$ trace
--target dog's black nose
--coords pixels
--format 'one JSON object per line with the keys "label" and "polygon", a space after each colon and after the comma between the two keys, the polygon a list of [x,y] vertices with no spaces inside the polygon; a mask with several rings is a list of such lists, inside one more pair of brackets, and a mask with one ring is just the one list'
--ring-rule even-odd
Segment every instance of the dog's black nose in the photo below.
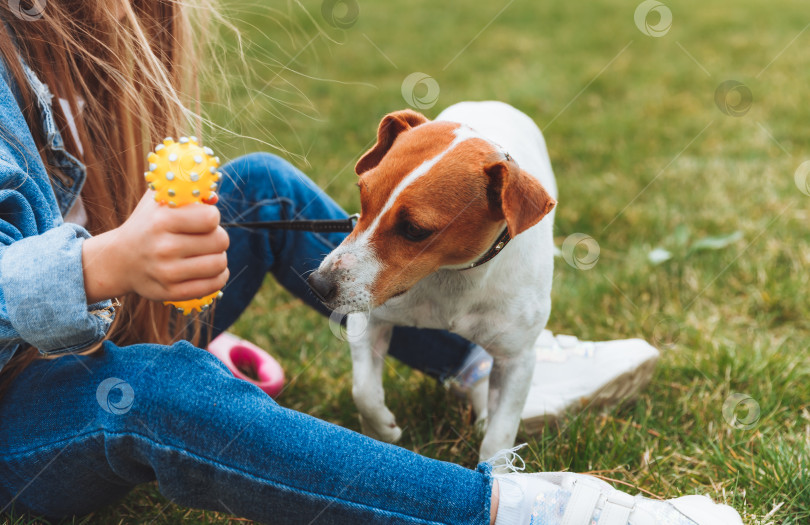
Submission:
{"label": "dog's black nose", "polygon": [[324,302],[328,302],[334,298],[337,292],[337,283],[334,281],[325,277],[320,272],[316,271],[311,273],[307,279],[307,283],[318,299]]}

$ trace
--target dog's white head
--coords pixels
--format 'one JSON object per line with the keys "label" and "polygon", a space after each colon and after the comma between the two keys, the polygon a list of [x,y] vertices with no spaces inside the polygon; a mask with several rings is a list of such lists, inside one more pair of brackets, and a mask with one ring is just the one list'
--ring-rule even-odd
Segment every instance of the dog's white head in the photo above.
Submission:
{"label": "dog's white head", "polygon": [[327,307],[345,312],[362,310],[378,306],[395,296],[403,294],[424,277],[440,269],[459,269],[467,266],[487,251],[505,226],[513,237],[534,225],[553,209],[556,202],[536,179],[524,171],[497,146],[463,125],[450,122],[433,122],[411,109],[388,114],[380,123],[376,144],[358,161],[355,170],[359,177],[361,212],[356,228],[320,265],[308,278],[309,285]]}

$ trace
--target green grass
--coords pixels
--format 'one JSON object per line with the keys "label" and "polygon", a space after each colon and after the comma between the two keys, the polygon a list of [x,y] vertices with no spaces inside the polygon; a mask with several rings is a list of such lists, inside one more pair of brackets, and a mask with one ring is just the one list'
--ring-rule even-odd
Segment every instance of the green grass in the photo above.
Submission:
{"label": "green grass", "polygon": [[[210,118],[238,135],[215,132],[217,150],[226,158],[275,145],[350,211],[359,209],[352,165],[368,146],[383,114],[407,106],[400,91],[403,78],[416,70],[433,76],[441,88],[437,106],[424,111],[430,118],[454,101],[498,98],[524,110],[543,128],[560,188],[556,230],[558,245],[571,233],[592,235],[602,249],[598,263],[591,270],[578,270],[557,259],[550,329],[592,339],[642,336],[661,347],[663,354],[653,382],[635,404],[603,412],[587,411],[537,435],[521,434],[528,470],[590,471],[606,476],[632,491],[643,490],[662,497],[704,492],[745,512],[747,523],[807,523],[810,518],[810,387],[808,283],[810,199],[796,188],[793,172],[810,157],[807,94],[810,79],[809,30],[799,35],[810,21],[804,0],[722,2],[686,0],[670,4],[675,22],[661,39],[643,35],[632,21],[637,2],[539,2],[524,0],[486,4],[455,1],[361,2],[358,23],[345,30],[334,29],[322,19],[320,1],[275,2],[273,8],[229,0],[223,10],[242,32],[245,64],[239,62],[233,35],[225,33],[219,55],[228,56],[218,89],[206,89],[204,103]],[[350,360],[347,346],[332,335],[326,322],[269,280],[234,330],[280,357],[291,380],[279,403],[346,427],[360,429],[350,394]],[[470,412],[435,382],[392,361],[386,372],[387,400],[405,430],[402,446],[428,456],[474,466],[479,439],[470,427]],[[229,516],[182,508],[163,499],[153,484],[137,488],[121,503],[86,519],[114,523],[228,523]],[[729,78],[743,82],[754,95],[750,111],[739,119],[723,114],[714,103],[715,87]],[[731,394],[740,392],[754,399],[761,413],[750,429],[735,429],[723,416],[722,407]],[[722,250],[689,251],[694,240],[741,231],[743,237]],[[674,258],[656,267],[646,257],[656,246],[671,250]]]}

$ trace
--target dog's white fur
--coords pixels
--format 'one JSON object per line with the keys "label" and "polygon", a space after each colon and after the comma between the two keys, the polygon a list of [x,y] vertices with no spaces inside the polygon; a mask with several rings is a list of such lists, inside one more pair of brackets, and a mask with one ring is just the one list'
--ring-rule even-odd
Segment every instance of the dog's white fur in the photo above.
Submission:
{"label": "dog's white fur", "polygon": [[[444,268],[424,278],[405,293],[366,313],[351,313],[347,321],[353,364],[353,394],[366,434],[388,442],[396,442],[402,433],[385,404],[382,383],[383,361],[388,349],[392,326],[399,325],[450,330],[484,347],[495,359],[489,382],[488,413],[479,414],[479,428],[486,428],[479,456],[484,460],[513,445],[530,385],[535,359],[532,346],[545,326],[549,316],[553,266],[553,209],[539,223],[518,235],[494,258],[480,266],[462,271],[457,268]],[[451,146],[433,159],[427,159],[400,183],[383,209],[384,214],[401,191],[435,164],[457,143],[472,137],[485,138],[510,154],[524,170],[538,179],[552,197],[557,198],[557,189],[544,139],[539,129],[528,116],[504,102],[461,102],[444,110],[436,119],[463,124]],[[352,311],[367,304],[370,297],[369,287],[381,267],[368,240],[374,229],[374,225],[352,242],[341,245],[322,262],[321,268],[341,267],[350,271],[355,280],[341,288],[341,304]]]}

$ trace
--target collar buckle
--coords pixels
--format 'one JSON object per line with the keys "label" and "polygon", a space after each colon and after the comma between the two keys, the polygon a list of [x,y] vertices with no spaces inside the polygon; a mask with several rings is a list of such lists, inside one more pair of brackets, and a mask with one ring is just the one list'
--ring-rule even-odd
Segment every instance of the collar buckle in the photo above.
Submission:
{"label": "collar buckle", "polygon": [[486,253],[477,260],[462,270],[471,269],[483,264],[494,258],[508,243],[511,239],[507,228],[505,228],[495,241],[495,242]]}

